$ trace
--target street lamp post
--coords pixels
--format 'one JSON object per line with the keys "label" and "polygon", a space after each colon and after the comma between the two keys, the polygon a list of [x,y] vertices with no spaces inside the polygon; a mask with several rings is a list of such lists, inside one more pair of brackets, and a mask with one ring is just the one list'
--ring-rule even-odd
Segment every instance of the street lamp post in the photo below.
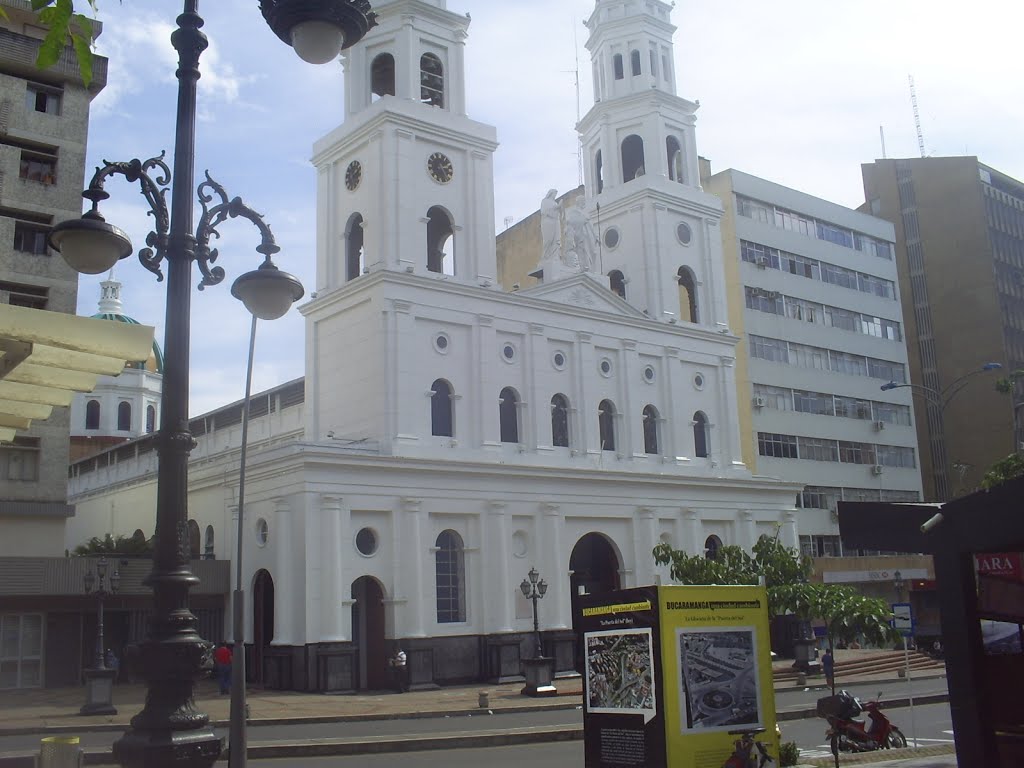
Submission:
{"label": "street lamp post", "polygon": [[898,603],[903,603],[903,592],[905,584],[900,570],[896,570],[893,575],[893,587],[896,594]]}
{"label": "street lamp post", "polygon": [[[196,0],[185,0],[170,40],[179,57],[173,174],[162,157],[106,164],[98,169],[83,196],[93,205],[81,218],[60,223],[52,230],[48,242],[76,271],[98,275],[132,253],[132,246],[125,232],[105,222],[98,205],[109,196],[103,183],[114,174],[139,185],[156,223],[139,255],[142,265],[162,279],[161,265],[166,262],[167,286],[162,403],[158,447],[156,538],[152,570],[145,582],[154,592],[147,637],[127,658],[148,684],[145,707],[132,719],[130,728],[114,745],[115,760],[132,768],[211,767],[222,751],[221,741],[209,726],[209,717],[195,708],[194,685],[210,655],[211,645],[199,636],[197,619],[189,609],[189,591],[198,581],[189,568],[191,556],[187,525],[188,455],[195,444],[188,422],[190,309],[193,260],[202,274],[200,289],[220,283],[226,277],[209,242],[225,219],[242,217],[258,227],[263,238],[256,250],[265,257],[262,266],[235,283],[235,291],[254,315],[267,320],[282,316],[302,292],[296,279],[279,271],[270,259],[279,249],[263,218],[237,198],[232,198],[207,174],[197,190],[203,214],[194,229],[192,190],[194,179],[196,103],[200,56],[208,45]],[[274,32],[308,62],[333,60],[341,49],[356,43],[377,22],[368,0],[261,0],[260,10]],[[170,207],[164,197],[170,185]],[[232,712],[233,721],[245,712]]]}
{"label": "street lamp post", "polygon": [[538,600],[543,598],[549,587],[535,568],[531,567],[527,578],[522,581],[520,588],[524,596],[532,601],[535,649],[533,658],[522,659],[523,669],[526,684],[522,690],[522,694],[536,697],[556,695],[557,691],[552,683],[554,676],[554,659],[544,657],[539,627],[538,608]]}
{"label": "street lamp post", "polygon": [[960,376],[944,388],[939,389],[916,383],[900,383],[890,381],[880,386],[880,391],[887,391],[903,388],[909,388],[911,392],[924,398],[927,404],[927,418],[929,429],[935,491],[939,501],[947,501],[951,496],[948,469],[948,457],[946,449],[944,414],[948,405],[964,388],[972,377],[985,372],[1001,369],[1003,364],[996,362],[987,362],[980,367]]}
{"label": "street lamp post", "polygon": [[85,672],[86,682],[86,702],[80,709],[81,715],[97,715],[118,714],[112,703],[112,685],[118,670],[107,667],[105,660],[104,619],[104,602],[107,597],[117,593],[120,583],[120,574],[116,569],[108,576],[108,562],[106,557],[101,557],[96,564],[95,573],[88,571],[83,575],[84,592],[88,595],[95,595],[97,602],[97,626],[94,668]]}
{"label": "street lamp post", "polygon": [[544,580],[539,578],[539,572],[532,566],[528,574],[529,582],[525,578],[519,586],[525,597],[532,601],[534,630],[536,646],[535,651],[535,658],[543,657],[542,641],[539,629],[538,610],[538,600],[543,598],[546,593],[548,586]]}

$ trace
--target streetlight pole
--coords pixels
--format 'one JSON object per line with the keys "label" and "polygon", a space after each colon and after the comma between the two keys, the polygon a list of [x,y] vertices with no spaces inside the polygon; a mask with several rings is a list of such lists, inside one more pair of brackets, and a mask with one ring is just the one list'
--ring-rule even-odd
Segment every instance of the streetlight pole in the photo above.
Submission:
{"label": "streetlight pole", "polygon": [[946,447],[944,416],[945,410],[952,400],[965,388],[972,377],[985,372],[1001,369],[1003,364],[996,362],[987,362],[980,367],[960,376],[941,390],[920,384],[890,381],[880,386],[881,391],[908,388],[914,393],[925,399],[927,406],[927,420],[929,425],[930,445],[932,459],[935,493],[939,501],[948,501],[952,495],[949,480],[949,463]]}
{"label": "streetlight pole", "polygon": [[[49,243],[76,271],[98,275],[134,251],[126,233],[104,221],[98,204],[109,197],[103,183],[114,174],[139,185],[156,223],[139,255],[142,265],[162,279],[161,265],[166,261],[167,285],[162,403],[158,447],[156,538],[152,570],[144,583],[153,588],[153,609],[146,638],[127,659],[148,682],[145,708],[132,719],[130,728],[114,745],[115,760],[132,768],[211,767],[222,751],[222,744],[209,725],[209,717],[195,708],[194,685],[210,656],[211,645],[199,636],[197,619],[189,609],[189,590],[199,582],[189,569],[191,555],[187,530],[188,456],[195,444],[188,422],[191,263],[195,261],[202,275],[199,289],[221,283],[226,272],[215,264],[219,252],[208,244],[226,218],[246,218],[261,231],[262,243],[255,249],[266,258],[263,264],[234,285],[250,312],[266,320],[281,317],[302,294],[298,280],[278,270],[270,258],[280,250],[262,217],[238,198],[232,198],[207,174],[197,190],[203,214],[194,229],[192,189],[194,178],[196,105],[199,58],[208,45],[196,0],[185,0],[170,40],[179,57],[173,175],[161,156],[147,160],[109,163],[98,169],[83,196],[93,205],[81,218],[60,223],[50,232]],[[275,33],[307,61],[318,63],[334,60],[341,49],[356,44],[377,21],[368,0],[261,0],[260,11]],[[164,197],[170,184],[170,210]],[[233,719],[245,713],[232,712]]]}
{"label": "streetlight pole", "polygon": [[87,700],[80,710],[80,714],[86,715],[107,714],[117,714],[117,710],[112,704],[112,687],[117,671],[106,666],[105,659],[104,620],[104,602],[107,596],[117,593],[120,583],[120,574],[116,569],[107,577],[108,561],[103,555],[96,564],[95,573],[88,571],[83,575],[84,590],[87,595],[94,594],[97,599],[97,626],[94,668],[86,671]]}
{"label": "streetlight pole", "polygon": [[535,642],[535,658],[541,658],[543,654],[538,615],[538,600],[543,598],[546,593],[548,586],[544,580],[539,578],[540,573],[532,566],[528,574],[529,582],[525,578],[520,585],[522,593],[532,601]]}

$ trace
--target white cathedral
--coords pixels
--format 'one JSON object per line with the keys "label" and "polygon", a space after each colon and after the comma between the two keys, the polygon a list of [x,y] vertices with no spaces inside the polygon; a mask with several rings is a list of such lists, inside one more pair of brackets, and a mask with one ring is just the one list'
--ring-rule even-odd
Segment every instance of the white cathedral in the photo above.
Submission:
{"label": "white cathedral", "polygon": [[[308,690],[348,690],[383,686],[386,652],[395,640],[407,651],[413,686],[513,677],[532,650],[532,613],[518,586],[534,567],[550,587],[538,606],[545,650],[562,672],[573,668],[572,595],[651,583],[667,577],[650,552],[661,541],[697,554],[726,543],[749,547],[765,532],[796,548],[795,485],[753,475],[741,461],[734,360],[738,339],[727,326],[719,200],[699,187],[694,126],[696,104],[676,95],[670,5],[656,0],[598,0],[588,23],[596,103],[578,125],[587,159],[585,213],[601,217],[601,245],[570,211],[551,210],[534,288],[498,286],[492,185],[496,130],[467,116],[463,65],[469,17],[447,10],[445,0],[375,0],[380,23],[346,55],[345,122],[317,143],[317,296],[301,309],[306,319],[306,377],[254,397],[244,516],[245,613],[256,676],[271,686]],[[238,403],[192,421],[199,444],[190,461],[190,522],[220,558],[231,558],[237,522]],[[112,520],[118,532],[152,534],[156,455],[150,450],[117,464],[97,461],[71,479],[78,515],[68,523],[69,539],[81,539],[90,519]],[[629,302],[612,289],[622,273],[631,275]]]}

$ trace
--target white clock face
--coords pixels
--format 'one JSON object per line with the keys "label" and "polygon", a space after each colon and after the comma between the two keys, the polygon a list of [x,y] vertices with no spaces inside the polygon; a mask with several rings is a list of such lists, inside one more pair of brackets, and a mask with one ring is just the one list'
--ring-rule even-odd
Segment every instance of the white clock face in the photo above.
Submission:
{"label": "white clock face", "polygon": [[427,168],[428,172],[433,179],[439,183],[447,183],[452,179],[454,170],[451,160],[443,153],[439,152],[435,152],[428,157],[427,164]]}

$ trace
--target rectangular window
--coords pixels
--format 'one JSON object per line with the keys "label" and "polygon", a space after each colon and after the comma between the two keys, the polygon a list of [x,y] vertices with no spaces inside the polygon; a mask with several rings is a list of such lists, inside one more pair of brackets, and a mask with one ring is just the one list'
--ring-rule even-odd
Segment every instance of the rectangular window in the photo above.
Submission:
{"label": "rectangular window", "polygon": [[786,388],[754,383],[753,388],[753,394],[755,398],[760,398],[764,403],[763,407],[783,411],[792,411],[793,390]]}
{"label": "rectangular window", "polygon": [[793,391],[794,411],[819,415],[834,415],[833,397],[827,394],[821,393],[798,390]]}
{"label": "rectangular window", "polygon": [[849,441],[839,441],[839,459],[840,463],[863,464],[873,465],[877,463],[875,459],[875,446],[871,444]]}
{"label": "rectangular window", "polygon": [[26,108],[31,111],[53,115],[61,115],[62,89],[31,82],[26,85]]}
{"label": "rectangular window", "polygon": [[829,352],[831,370],[838,373],[863,376],[867,374],[866,359],[862,356],[844,352],[834,351]]}
{"label": "rectangular window", "polygon": [[783,297],[779,292],[745,286],[746,307],[750,309],[780,315],[784,314],[784,310]]}
{"label": "rectangular window", "polygon": [[897,383],[906,383],[906,379],[905,366],[901,363],[872,358],[867,358],[868,376],[886,381],[893,381]]}
{"label": "rectangular window", "polygon": [[873,294],[884,298],[895,299],[895,286],[893,282],[879,277],[862,273],[858,273],[858,287],[860,291]]}
{"label": "rectangular window", "polygon": [[737,195],[737,207],[740,215],[762,223],[771,223],[773,217],[771,208],[763,204]]}
{"label": "rectangular window", "polygon": [[0,466],[4,466],[4,476],[10,481],[32,482],[38,479],[40,444],[39,438],[16,436],[13,442],[0,447]]}
{"label": "rectangular window", "polygon": [[0,617],[0,689],[29,688],[42,687],[42,678],[43,618],[41,614],[5,614]]}
{"label": "rectangular window", "polygon": [[824,262],[821,262],[821,280],[826,283],[856,290],[858,289],[858,275],[855,271],[851,270]]}
{"label": "rectangular window", "polygon": [[821,265],[817,260],[786,252],[781,252],[780,258],[781,266],[781,270],[791,274],[817,280],[821,278]]}
{"label": "rectangular window", "polygon": [[837,511],[837,502],[841,499],[842,493],[840,488],[830,487],[806,486],[800,496],[800,501],[803,508],[825,509],[832,511]]}
{"label": "rectangular window", "polygon": [[776,208],[775,213],[775,225],[780,228],[806,235],[812,234],[813,230],[813,222],[797,213],[781,209]]}
{"label": "rectangular window", "polygon": [[15,222],[14,246],[15,251],[37,255],[48,255],[47,239],[49,232],[49,228],[18,221]]}
{"label": "rectangular window", "polygon": [[852,232],[823,222],[817,222],[816,234],[819,239],[834,243],[849,248],[854,248],[854,241]]}
{"label": "rectangular window", "polygon": [[758,450],[760,455],[779,458],[793,459],[798,458],[797,449],[797,440],[795,436],[775,433],[758,432]]}
{"label": "rectangular window", "polygon": [[48,291],[46,287],[0,281],[0,303],[7,303],[11,305],[27,307],[37,309],[45,309],[48,297]]}
{"label": "rectangular window", "polygon": [[751,335],[749,338],[751,357],[777,362],[788,363],[789,359],[786,341]]}
{"label": "rectangular window", "polygon": [[880,464],[885,466],[901,468],[914,468],[916,464],[914,449],[912,447],[879,445],[877,448],[877,462],[870,462]]}
{"label": "rectangular window", "polygon": [[804,368],[819,370],[828,370],[828,353],[826,349],[806,345],[790,343],[789,348],[791,363],[796,366]]}
{"label": "rectangular window", "polygon": [[30,151],[22,150],[21,155],[19,176],[23,179],[49,185],[56,184],[56,170],[57,160],[55,156]]}
{"label": "rectangular window", "polygon": [[857,332],[861,330],[861,316],[859,313],[835,307],[825,306],[824,310],[826,325],[835,328]]}
{"label": "rectangular window", "polygon": [[822,305],[791,297],[787,297],[785,302],[786,306],[786,315],[791,318],[814,324],[819,324],[822,320]]}
{"label": "rectangular window", "polygon": [[754,264],[760,267],[778,269],[780,262],[779,251],[757,243],[741,240],[741,259],[746,262]]}
{"label": "rectangular window", "polygon": [[810,460],[834,462],[838,462],[838,454],[835,440],[819,438],[800,437],[798,441],[799,453],[800,458],[806,460]]}

